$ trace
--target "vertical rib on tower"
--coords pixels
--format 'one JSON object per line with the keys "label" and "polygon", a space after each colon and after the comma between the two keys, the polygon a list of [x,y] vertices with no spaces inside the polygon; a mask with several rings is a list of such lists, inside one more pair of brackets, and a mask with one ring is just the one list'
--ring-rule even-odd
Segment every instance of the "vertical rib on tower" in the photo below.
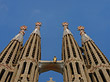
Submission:
{"label": "vertical rib on tower", "polygon": [[87,65],[89,68],[88,67],[89,72],[89,76],[90,76],[92,82],[110,82],[110,68],[109,61],[108,60],[98,47],[96,45],[93,41],[84,31],[84,27],[82,26],[80,26],[79,25],[78,30],[80,30],[80,34],[82,38],[81,37],[82,41],[82,46],[84,50],[84,53],[86,57],[87,61]]}
{"label": "vertical rib on tower", "polygon": [[24,82],[38,82],[39,73],[38,70],[38,62],[41,58],[41,42],[40,38],[41,40],[40,34],[40,30],[39,32],[41,24],[42,23],[38,22],[37,21],[35,29],[31,34],[29,38],[24,46],[24,47],[21,53],[20,61],[19,61],[17,66],[16,67],[15,73],[14,71],[15,76],[13,76],[13,82],[19,82],[17,81]]}
{"label": "vertical rib on tower", "polygon": [[87,77],[86,79],[87,74],[86,72],[86,68],[84,64],[82,54],[80,49],[72,34],[68,28],[68,23],[66,22],[63,23],[64,29],[63,38],[62,53],[62,58],[64,61],[64,75],[63,73],[64,77],[64,82],[88,82]]}
{"label": "vertical rib on tower", "polygon": [[17,63],[21,49],[22,49],[23,37],[24,33],[25,34],[24,30],[28,29],[27,28],[26,26],[22,26],[21,28],[20,26],[21,30],[18,35],[17,35],[12,39],[8,45],[2,52],[0,55],[0,82],[10,82],[11,79],[13,74],[14,68]]}

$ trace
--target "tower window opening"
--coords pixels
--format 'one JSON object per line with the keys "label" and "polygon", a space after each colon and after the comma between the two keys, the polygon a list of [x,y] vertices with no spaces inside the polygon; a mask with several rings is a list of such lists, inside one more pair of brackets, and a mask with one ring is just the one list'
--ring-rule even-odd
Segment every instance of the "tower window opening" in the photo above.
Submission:
{"label": "tower window opening", "polygon": [[85,45],[86,54],[88,58],[89,62],[89,64],[92,64],[90,57],[87,50],[87,47]]}
{"label": "tower window opening", "polygon": [[70,36],[70,41],[72,49],[72,50],[74,57],[76,57],[76,53],[74,48],[73,43],[71,39],[71,38]]}
{"label": "tower window opening", "polygon": [[105,61],[104,60],[96,48],[93,44],[92,41],[91,43],[99,57],[103,64],[104,63],[105,65]]}
{"label": "tower window opening", "polygon": [[26,66],[26,64],[28,63],[24,62],[21,74],[23,74],[25,70]]}
{"label": "tower window opening", "polygon": [[66,58],[65,55],[65,47],[64,49],[64,62]]}
{"label": "tower window opening", "polygon": [[16,43],[13,48],[6,61],[6,64],[8,64],[12,56],[14,51],[17,44],[17,40]]}
{"label": "tower window opening", "polygon": [[[20,46],[18,46],[17,51],[14,58],[12,62],[14,67],[15,65],[14,64],[16,63],[14,62],[20,58],[17,58],[17,55],[20,48]],[[20,44],[20,43],[19,42],[19,44]]]}
{"label": "tower window opening", "polygon": [[[28,40],[25,45],[23,49],[21,54],[22,54],[20,58],[21,59],[22,58],[26,47],[29,41],[29,40]],[[30,39],[30,37],[28,38]]]}
{"label": "tower window opening", "polygon": [[89,73],[89,76],[91,80],[91,82],[94,82],[93,78],[94,80],[92,73]]}
{"label": "tower window opening", "polygon": [[5,82],[7,82],[8,79],[8,82],[10,82],[13,74],[12,72],[9,72],[6,78]]}
{"label": "tower window opening", "polygon": [[9,82],[11,81],[13,74],[11,71],[10,75]]}
{"label": "tower window opening", "polygon": [[73,67],[72,63],[68,64],[70,65],[72,75],[74,75]]}
{"label": "tower window opening", "polygon": [[27,54],[26,52],[26,57],[28,57],[31,47],[33,41],[34,35],[33,35],[28,47]]}
{"label": "tower window opening", "polygon": [[105,77],[102,71],[103,70],[99,70],[100,76],[102,77],[103,81],[103,82],[107,82]]}
{"label": "tower window opening", "polygon": [[80,63],[76,62],[77,73],[80,74],[81,74],[80,67],[79,68],[79,64]]}
{"label": "tower window opening", "polygon": [[68,73],[67,66],[65,66],[67,76],[68,82],[69,82],[69,78]]}
{"label": "tower window opening", "polygon": [[78,45],[75,40],[74,38],[73,40],[77,48],[77,50],[79,54],[80,59],[82,59],[81,55],[82,55],[80,52],[79,46]]}
{"label": "tower window opening", "polygon": [[5,72],[5,68],[4,70],[3,68],[0,74],[0,81]]}
{"label": "tower window opening", "polygon": [[68,44],[67,38],[66,37],[66,42],[67,48],[68,58],[70,58],[70,54]]}
{"label": "tower window opening", "polygon": [[98,82],[99,82],[99,81],[95,72],[93,73],[97,81]]}
{"label": "tower window opening", "polygon": [[10,73],[9,71],[8,74],[5,80],[5,82],[7,82],[8,77],[9,79]]}
{"label": "tower window opening", "polygon": [[88,42],[87,42],[89,49],[93,58],[96,65],[98,64],[98,62],[90,46]]}
{"label": "tower window opening", "polygon": [[39,60],[38,56],[39,58],[39,47],[37,53],[37,59],[36,57],[37,61]]}
{"label": "tower window opening", "polygon": [[30,63],[30,65],[29,69],[28,74],[30,74],[32,69],[33,63]]}
{"label": "tower window opening", "polygon": [[110,69],[106,69],[107,72],[110,77]]}
{"label": "tower window opening", "polygon": [[37,38],[36,37],[35,42],[34,48],[33,51],[32,56],[34,59],[36,48],[37,42]]}
{"label": "tower window opening", "polygon": [[[9,46],[7,50],[5,51],[3,55],[0,59],[0,62],[2,62],[8,51],[14,42],[12,42]],[[2,51],[1,55],[3,53]]]}

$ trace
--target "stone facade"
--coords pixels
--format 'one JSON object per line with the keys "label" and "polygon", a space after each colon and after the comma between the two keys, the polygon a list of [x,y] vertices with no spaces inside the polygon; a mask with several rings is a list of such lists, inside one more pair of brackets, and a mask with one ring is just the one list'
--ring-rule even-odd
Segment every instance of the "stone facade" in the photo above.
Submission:
{"label": "stone facade", "polygon": [[54,57],[53,61],[42,61],[41,58],[41,40],[40,29],[41,23],[39,22],[37,22],[35,28],[35,29],[31,34],[24,46],[22,46],[23,42],[23,35],[26,33],[24,32],[27,28],[26,26],[22,26],[20,31],[19,34],[14,37],[7,46],[0,54],[0,82],[38,82],[39,76],[40,74],[45,72],[51,70],[61,73],[63,76],[63,78],[64,82],[110,82],[110,64],[108,60],[105,56],[101,51],[90,37],[85,33],[84,28],[83,26],[79,26],[78,29],[80,32],[82,43],[82,47],[79,47],[79,46],[74,38],[73,34],[71,32],[68,27],[68,23],[66,22],[62,23],[64,30],[62,44],[62,60],[58,62],[56,57]]}

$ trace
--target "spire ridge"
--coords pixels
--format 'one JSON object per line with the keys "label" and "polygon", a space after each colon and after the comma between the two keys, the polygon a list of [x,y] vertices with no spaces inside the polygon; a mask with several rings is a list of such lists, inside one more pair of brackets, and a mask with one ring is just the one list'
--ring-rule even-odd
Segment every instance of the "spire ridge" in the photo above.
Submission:
{"label": "spire ridge", "polygon": [[18,40],[19,42],[23,42],[23,37],[25,33],[24,31],[27,30],[27,26],[24,25],[20,27],[21,32],[20,30],[19,34],[18,34],[11,40]]}

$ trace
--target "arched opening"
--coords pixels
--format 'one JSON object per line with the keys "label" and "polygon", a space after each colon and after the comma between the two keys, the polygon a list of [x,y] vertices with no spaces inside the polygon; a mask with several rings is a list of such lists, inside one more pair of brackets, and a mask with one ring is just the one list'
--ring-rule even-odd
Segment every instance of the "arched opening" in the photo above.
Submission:
{"label": "arched opening", "polygon": [[50,78],[53,78],[53,81],[58,82],[63,82],[63,75],[60,73],[52,71],[48,71],[48,72],[41,73],[39,76],[39,81],[37,82],[46,82],[50,80]]}

